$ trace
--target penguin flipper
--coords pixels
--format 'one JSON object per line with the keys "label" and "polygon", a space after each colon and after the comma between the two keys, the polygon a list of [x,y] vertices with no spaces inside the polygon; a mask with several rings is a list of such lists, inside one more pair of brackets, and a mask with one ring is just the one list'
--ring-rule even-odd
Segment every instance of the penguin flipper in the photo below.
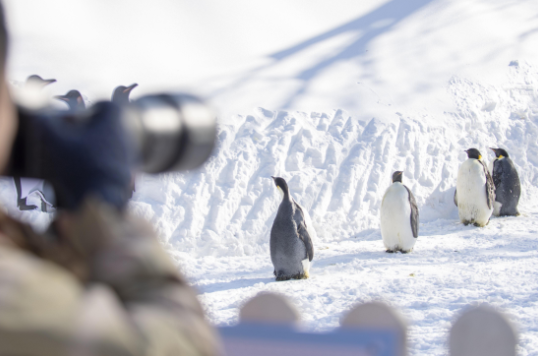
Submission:
{"label": "penguin flipper", "polygon": [[494,201],[495,201],[495,185],[493,179],[490,174],[489,171],[485,165],[480,159],[479,161],[484,169],[484,173],[486,177],[486,182],[485,186],[486,192],[487,204],[489,209],[492,209]]}
{"label": "penguin flipper", "polygon": [[418,238],[419,220],[419,216],[418,207],[414,196],[408,187],[404,185],[404,186],[408,192],[411,211],[410,218],[411,226],[414,238]]}
{"label": "penguin flipper", "polygon": [[303,212],[300,206],[294,201],[295,210],[294,219],[297,226],[297,232],[299,237],[305,245],[308,261],[312,261],[314,254],[313,244],[309,233],[308,232]]}
{"label": "penguin flipper", "polygon": [[495,159],[493,162],[492,177],[495,187],[498,187],[501,183],[501,179],[503,172],[503,168],[498,159]]}
{"label": "penguin flipper", "polygon": [[455,189],[454,194],[454,203],[456,206],[456,207],[458,206],[457,199],[457,189]]}
{"label": "penguin flipper", "polygon": [[302,224],[298,226],[298,230],[297,231],[300,238],[303,242],[305,245],[306,250],[308,259],[310,261],[312,261],[314,254],[313,244],[309,234],[304,224]]}

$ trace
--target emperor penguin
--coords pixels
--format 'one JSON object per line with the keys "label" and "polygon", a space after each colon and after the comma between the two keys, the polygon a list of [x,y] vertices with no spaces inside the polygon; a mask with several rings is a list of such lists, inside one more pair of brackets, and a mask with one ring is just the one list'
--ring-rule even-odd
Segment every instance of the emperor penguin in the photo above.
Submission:
{"label": "emperor penguin", "polygon": [[492,214],[495,198],[495,186],[492,178],[482,159],[481,153],[475,148],[471,148],[466,151],[468,159],[462,163],[459,169],[457,179],[457,183],[454,200],[458,208],[459,218],[464,225],[473,224],[480,227],[487,225]]}
{"label": "emperor penguin", "polygon": [[[125,86],[121,85],[115,88],[111,100],[112,102],[120,106],[127,105],[130,101],[129,96],[132,90],[138,86],[138,83],[134,83],[129,86]],[[133,173],[131,180],[131,198],[136,190],[135,181],[135,176]]]}
{"label": "emperor penguin", "polygon": [[56,79],[44,79],[40,76],[35,74],[29,76],[23,84],[14,83],[12,93],[17,104],[33,110],[49,109],[51,104],[51,96],[43,89],[51,84],[56,82]]}
{"label": "emperor penguin", "polygon": [[272,226],[270,237],[270,247],[271,259],[274,266],[274,274],[277,281],[293,279],[304,279],[309,277],[309,271],[311,262],[314,256],[314,250],[311,235],[311,231],[314,235],[314,228],[305,220],[306,211],[291,197],[287,183],[283,178],[277,177],[272,177],[277,188],[282,193],[283,198]]}
{"label": "emperor penguin", "polygon": [[138,85],[139,84],[135,83],[128,86],[120,86],[116,87],[113,93],[111,101],[119,105],[124,105],[129,103],[129,96],[131,92],[134,88],[138,86]]}
{"label": "emperor penguin", "polygon": [[419,213],[415,198],[409,188],[402,183],[402,171],[395,171],[392,176],[392,183],[386,191],[383,198],[381,208],[381,219],[380,217],[382,239],[387,252],[391,253],[399,251],[403,253],[411,252],[418,237],[419,223]]}
{"label": "emperor penguin", "polygon": [[71,111],[75,111],[84,110],[86,105],[85,106],[84,100],[81,94],[78,90],[70,90],[67,94],[63,95],[55,96],[56,99],[66,102],[69,107],[70,112]]}
{"label": "emperor penguin", "polygon": [[498,216],[518,216],[519,214],[517,207],[521,192],[521,187],[519,177],[515,165],[508,155],[507,151],[501,148],[489,148],[497,155],[490,165],[490,171],[495,187],[495,198],[493,215]]}
{"label": "emperor penguin", "polygon": [[[15,187],[17,194],[17,207],[22,211],[39,209],[37,205],[28,205],[27,200],[28,196],[32,194],[37,194],[41,199],[41,211],[46,212],[51,211],[53,208],[50,195],[51,188],[45,181],[38,179],[23,178],[18,176],[13,177]],[[43,95],[38,93],[48,85],[56,82],[56,79],[44,79],[40,76],[35,74],[29,76],[24,84],[24,88],[32,94]]]}
{"label": "emperor penguin", "polygon": [[43,79],[41,76],[33,74],[35,75],[30,75],[27,79],[25,83],[25,87],[34,87],[38,89],[42,89],[48,85],[56,82],[56,79]]}

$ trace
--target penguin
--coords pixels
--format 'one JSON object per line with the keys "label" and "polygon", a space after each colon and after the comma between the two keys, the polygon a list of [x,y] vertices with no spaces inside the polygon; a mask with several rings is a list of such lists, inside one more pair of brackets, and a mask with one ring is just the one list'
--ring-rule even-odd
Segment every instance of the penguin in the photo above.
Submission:
{"label": "penguin", "polygon": [[55,96],[56,99],[61,100],[67,103],[68,106],[70,111],[75,111],[84,110],[85,108],[85,104],[83,98],[81,94],[78,90],[70,90],[67,94],[63,95]]}
{"label": "penguin", "polygon": [[[111,100],[114,103],[120,106],[125,105],[129,103],[129,96],[132,90],[138,86],[136,82],[127,87],[121,85],[121,86],[116,87],[113,93]],[[135,181],[135,177],[133,173],[131,180],[131,198],[136,190]]]}
{"label": "penguin", "polygon": [[[43,180],[37,183],[35,179],[22,178],[18,176],[13,177],[15,187],[17,194],[17,207],[22,211],[30,210],[34,210],[39,207],[35,205],[27,205],[27,199],[28,195],[33,191],[38,190],[43,184]],[[23,195],[23,187],[25,187]]]}
{"label": "penguin", "polygon": [[490,171],[496,190],[493,215],[498,216],[518,216],[519,214],[517,207],[521,192],[521,187],[519,177],[515,166],[505,149],[499,148],[490,148],[496,155],[490,166]]}
{"label": "penguin", "polygon": [[277,188],[282,193],[283,198],[278,209],[270,234],[270,246],[271,260],[274,266],[274,274],[277,281],[282,281],[292,279],[304,279],[309,277],[309,271],[311,262],[314,256],[314,252],[313,245],[310,233],[314,231],[313,227],[306,222],[306,211],[291,197],[287,183],[283,178],[277,177],[272,177]]}
{"label": "penguin", "polygon": [[492,214],[495,198],[495,186],[492,178],[482,159],[481,153],[475,148],[471,148],[466,151],[468,159],[462,163],[458,171],[456,191],[455,192],[454,201],[458,208],[459,218],[464,225],[473,224],[480,227],[487,225]]}
{"label": "penguin", "polygon": [[25,87],[33,87],[38,89],[42,89],[48,85],[49,85],[56,82],[56,79],[43,79],[41,76],[33,74],[35,75],[30,75],[27,79],[25,83]]}
{"label": "penguin", "polygon": [[139,84],[135,83],[127,87],[123,86],[120,86],[116,87],[113,93],[111,101],[119,105],[124,105],[129,103],[129,96],[131,92],[134,88],[138,86],[138,85]]}
{"label": "penguin", "polygon": [[[21,211],[34,210],[39,208],[35,205],[27,205],[27,199],[30,194],[37,194],[41,199],[41,211],[43,212],[52,211],[53,205],[48,201],[53,199],[44,197],[51,195],[43,193],[50,190],[46,182],[42,180],[38,179],[23,178],[18,176],[13,177],[15,187],[17,194],[17,206]],[[44,79],[40,76],[35,74],[28,77],[24,85],[26,90],[38,92],[48,85],[56,82],[56,79]]]}
{"label": "penguin", "polygon": [[382,201],[380,218],[382,239],[387,252],[391,253],[399,251],[403,253],[411,252],[415,244],[418,237],[419,223],[419,213],[415,198],[409,188],[402,183],[402,171],[395,171],[392,176],[392,183],[386,191]]}
{"label": "penguin", "polygon": [[27,77],[25,82],[21,84],[19,83],[13,83],[12,94],[17,104],[32,110],[44,110],[50,109],[51,103],[51,96],[43,89],[49,85],[56,82],[56,79],[44,79],[40,76],[35,74]]}

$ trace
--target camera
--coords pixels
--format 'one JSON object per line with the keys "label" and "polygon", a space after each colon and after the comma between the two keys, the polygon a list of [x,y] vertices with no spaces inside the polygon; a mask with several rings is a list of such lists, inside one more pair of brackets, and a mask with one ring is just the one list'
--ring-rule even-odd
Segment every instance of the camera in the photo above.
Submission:
{"label": "camera", "polygon": [[148,173],[157,173],[195,169],[205,162],[214,148],[216,135],[216,114],[210,107],[196,97],[188,94],[159,94],[145,96],[126,106],[122,115],[123,122],[135,142],[137,155],[141,170]]}
{"label": "camera", "polygon": [[153,174],[167,172],[191,170],[203,164],[211,154],[216,141],[216,115],[212,108],[194,95],[180,93],[162,93],[143,97],[120,107],[110,102],[100,102],[83,111],[69,112],[47,108],[33,109],[21,105],[17,106],[19,122],[18,130],[5,175],[44,179],[50,182],[55,191],[58,208],[75,209],[87,194],[97,194],[120,208],[125,205],[132,191],[128,191],[133,172],[140,171]]}

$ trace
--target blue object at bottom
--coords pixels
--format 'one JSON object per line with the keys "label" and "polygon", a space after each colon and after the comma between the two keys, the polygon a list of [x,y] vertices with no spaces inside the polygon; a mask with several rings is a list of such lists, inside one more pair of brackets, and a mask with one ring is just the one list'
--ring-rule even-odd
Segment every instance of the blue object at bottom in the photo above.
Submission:
{"label": "blue object at bottom", "polygon": [[292,327],[286,326],[248,323],[232,327],[220,327],[219,331],[224,343],[227,356],[267,356],[271,355],[284,356],[323,356],[327,355],[336,356],[397,356],[397,342],[395,333],[384,330],[354,329],[340,329],[327,333],[313,333],[301,332]]}

